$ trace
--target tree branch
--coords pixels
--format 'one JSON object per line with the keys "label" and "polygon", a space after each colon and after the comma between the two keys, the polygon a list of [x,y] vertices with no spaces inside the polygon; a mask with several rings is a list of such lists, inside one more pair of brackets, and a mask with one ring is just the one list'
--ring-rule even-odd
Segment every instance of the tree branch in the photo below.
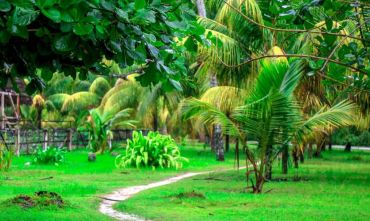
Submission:
{"label": "tree branch", "polygon": [[[329,62],[329,61],[332,57],[338,48],[344,43],[347,38],[348,37],[345,37],[341,39],[341,40],[331,52],[327,58],[326,58],[324,63],[321,69],[320,68],[321,73],[325,68]],[[354,33],[359,27],[360,29],[360,26],[359,26],[355,28],[350,34]]]}
{"label": "tree branch", "polygon": [[259,57],[253,58],[252,58],[237,65],[230,65],[225,63],[222,59],[217,56],[220,62],[224,65],[229,68],[237,68],[252,62],[255,61],[267,58],[271,58],[288,57],[305,58],[309,58],[319,60],[328,60],[329,62],[336,63],[336,64],[344,66],[358,72],[368,75],[369,74],[365,71],[352,66],[341,62],[337,60],[329,59],[325,57],[321,57],[312,55],[298,54],[284,54],[282,55],[264,55]]}
{"label": "tree branch", "polygon": [[359,37],[351,36],[345,34],[337,33],[326,32],[318,31],[313,31],[302,29],[285,29],[272,27],[261,24],[248,17],[248,16],[244,14],[238,9],[234,6],[230,4],[227,0],[223,0],[225,4],[229,5],[228,6],[234,10],[249,22],[254,24],[262,28],[267,29],[273,31],[282,32],[286,32],[305,33],[319,34],[326,35],[330,35],[342,37],[346,37],[354,39],[361,41],[365,41],[365,42],[369,41],[370,43],[370,39],[363,39]]}

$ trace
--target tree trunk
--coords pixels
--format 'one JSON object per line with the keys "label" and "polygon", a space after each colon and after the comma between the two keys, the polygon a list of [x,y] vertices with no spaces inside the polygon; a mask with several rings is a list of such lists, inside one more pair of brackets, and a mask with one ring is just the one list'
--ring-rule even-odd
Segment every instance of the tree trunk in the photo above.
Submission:
{"label": "tree trunk", "polygon": [[332,149],[332,137],[330,133],[328,140],[328,148],[330,152]]}
{"label": "tree trunk", "polygon": [[288,166],[289,150],[289,146],[288,144],[284,144],[283,146],[282,155],[282,174],[287,174],[288,172]]}
{"label": "tree trunk", "polygon": [[162,134],[168,134],[167,125],[166,123],[165,123],[162,129]]}
{"label": "tree trunk", "polygon": [[351,150],[351,142],[350,144],[349,140],[345,146],[345,151],[350,152]]}
{"label": "tree trunk", "polygon": [[321,142],[317,144],[316,151],[314,155],[314,157],[320,157],[321,153],[321,152],[324,148],[326,144],[325,140],[322,140]]}
{"label": "tree trunk", "polygon": [[308,158],[311,159],[312,159],[313,155],[313,144],[310,142],[308,145]]}
{"label": "tree trunk", "polygon": [[153,118],[153,131],[157,131],[158,129],[158,115],[156,106],[154,111]]}
{"label": "tree trunk", "polygon": [[[221,126],[217,124],[213,127],[211,142],[211,147],[215,147],[214,148],[216,152],[216,159],[219,161],[224,161],[224,151]],[[196,3],[198,14],[201,17],[206,17],[206,10],[204,0],[197,0]],[[218,84],[217,79],[215,75],[212,75],[210,81],[210,86],[215,88]]]}
{"label": "tree trunk", "polygon": [[299,162],[298,164],[299,160],[298,153],[297,154],[298,150],[297,147],[294,147],[292,152],[292,156],[294,164],[294,167],[297,168],[299,167]]}
{"label": "tree trunk", "polygon": [[321,144],[321,151],[326,151],[326,138],[324,138]]}
{"label": "tree trunk", "polygon": [[304,149],[300,149],[302,150],[299,150],[299,155],[300,163],[304,163]]}
{"label": "tree trunk", "polygon": [[42,108],[40,109],[41,108],[37,108],[37,125],[38,129],[42,129]]}
{"label": "tree trunk", "polygon": [[221,126],[217,124],[216,124],[214,128],[215,129],[213,133],[214,135],[215,146],[216,154],[216,160],[219,161],[224,161],[224,148],[222,134]]}
{"label": "tree trunk", "polygon": [[235,156],[237,167],[238,170],[240,166],[240,162],[239,147],[239,139],[236,139],[235,150]]}
{"label": "tree trunk", "polygon": [[199,16],[202,17],[206,17],[206,11],[205,7],[204,0],[197,0],[196,2],[198,13]]}
{"label": "tree trunk", "polygon": [[270,160],[272,153],[272,149],[273,149],[272,145],[267,145],[266,152],[266,162],[265,179],[267,180],[271,180],[272,178],[272,161]]}
{"label": "tree trunk", "polygon": [[228,152],[229,152],[230,146],[230,136],[229,135],[225,135],[225,151]]}

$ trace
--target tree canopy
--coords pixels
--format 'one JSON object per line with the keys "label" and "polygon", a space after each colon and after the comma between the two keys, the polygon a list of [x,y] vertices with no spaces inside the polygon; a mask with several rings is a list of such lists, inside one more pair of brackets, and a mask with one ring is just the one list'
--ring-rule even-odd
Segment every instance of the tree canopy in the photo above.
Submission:
{"label": "tree canopy", "polygon": [[1,87],[5,86],[9,80],[15,85],[14,79],[18,77],[27,78],[30,82],[27,87],[28,92],[42,90],[45,80],[50,80],[55,70],[74,77],[78,75],[80,79],[85,79],[89,72],[97,74],[106,75],[109,69],[103,60],[113,60],[121,67],[140,65],[142,74],[138,79],[143,85],[161,82],[168,91],[172,88],[180,89],[179,79],[186,73],[185,60],[182,55],[186,46],[188,50],[196,44],[178,44],[183,38],[202,41],[200,36],[203,32],[203,28],[197,24],[191,3],[186,0],[121,0],[117,1],[109,0],[71,0],[67,1],[53,0],[0,0],[0,59]]}

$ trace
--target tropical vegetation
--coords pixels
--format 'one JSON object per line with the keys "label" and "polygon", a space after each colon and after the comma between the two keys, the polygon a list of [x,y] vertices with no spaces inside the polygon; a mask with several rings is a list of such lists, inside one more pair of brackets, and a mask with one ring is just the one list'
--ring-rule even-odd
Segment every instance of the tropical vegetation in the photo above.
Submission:
{"label": "tropical vegetation", "polygon": [[[162,183],[171,183],[190,176],[200,176],[141,194],[108,210],[125,210],[153,220],[213,220],[236,219],[277,220],[293,219],[304,220],[325,219],[342,220],[346,219],[367,220],[369,215],[359,203],[366,205],[368,196],[366,192],[368,159],[370,140],[370,83],[369,79],[370,21],[369,2],[353,0],[103,0],[39,1],[0,0],[0,199],[8,202],[0,205],[0,211],[10,210],[9,214],[21,214],[22,218],[29,220],[63,219],[63,211],[68,211],[65,220],[110,219],[96,212],[97,205],[110,199],[97,200],[96,196],[124,187],[141,185],[167,178]],[[29,215],[19,212],[17,205],[8,204],[16,199],[30,200],[41,191],[65,199],[67,203],[54,214],[43,208],[32,208]],[[334,202],[333,195],[340,197],[332,209],[326,205]],[[307,201],[302,201],[300,188],[306,191]],[[15,218],[0,213],[0,217],[7,221]],[[73,211],[79,208],[92,216]],[[282,207],[275,211],[272,206],[280,203]],[[313,212],[309,216],[304,211],[305,207]],[[348,202],[348,208],[343,207],[343,202]],[[112,206],[117,199],[106,205]],[[178,175],[174,180],[168,177]],[[317,208],[324,208],[321,214]]]}
{"label": "tropical vegetation", "polygon": [[154,169],[157,167],[164,168],[168,168],[173,167],[177,169],[181,168],[183,166],[183,162],[187,162],[188,159],[180,156],[180,149],[177,145],[174,139],[167,135],[162,135],[157,132],[150,131],[146,137],[140,132],[134,131],[132,135],[132,139],[127,140],[126,151],[125,155],[121,156],[117,156],[116,161],[116,166],[120,167],[124,167],[134,166],[138,168],[143,167],[151,167]]}

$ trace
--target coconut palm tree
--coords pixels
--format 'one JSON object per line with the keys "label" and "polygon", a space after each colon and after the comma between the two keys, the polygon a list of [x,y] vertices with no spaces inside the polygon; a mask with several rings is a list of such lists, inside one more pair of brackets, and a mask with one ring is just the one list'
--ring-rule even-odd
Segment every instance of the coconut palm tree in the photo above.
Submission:
{"label": "coconut palm tree", "polygon": [[[251,179],[254,193],[261,193],[265,181],[271,177],[271,169],[272,163],[281,149],[282,145],[288,144],[293,141],[302,142],[304,135],[309,133],[317,127],[328,125],[335,127],[350,124],[354,106],[348,102],[342,102],[329,109],[324,109],[319,111],[309,119],[305,120],[300,113],[300,109],[298,104],[295,100],[294,93],[303,72],[303,66],[301,61],[294,61],[290,64],[283,62],[272,61],[262,62],[262,68],[255,85],[251,92],[245,98],[245,104],[234,109],[229,117],[218,108],[213,105],[194,98],[187,101],[184,106],[184,114],[187,118],[196,117],[205,124],[220,124],[225,132],[240,139],[246,150],[246,154],[247,160],[253,165],[254,179]],[[254,150],[248,147],[246,143],[246,137],[252,135],[258,140],[258,148]]]}

